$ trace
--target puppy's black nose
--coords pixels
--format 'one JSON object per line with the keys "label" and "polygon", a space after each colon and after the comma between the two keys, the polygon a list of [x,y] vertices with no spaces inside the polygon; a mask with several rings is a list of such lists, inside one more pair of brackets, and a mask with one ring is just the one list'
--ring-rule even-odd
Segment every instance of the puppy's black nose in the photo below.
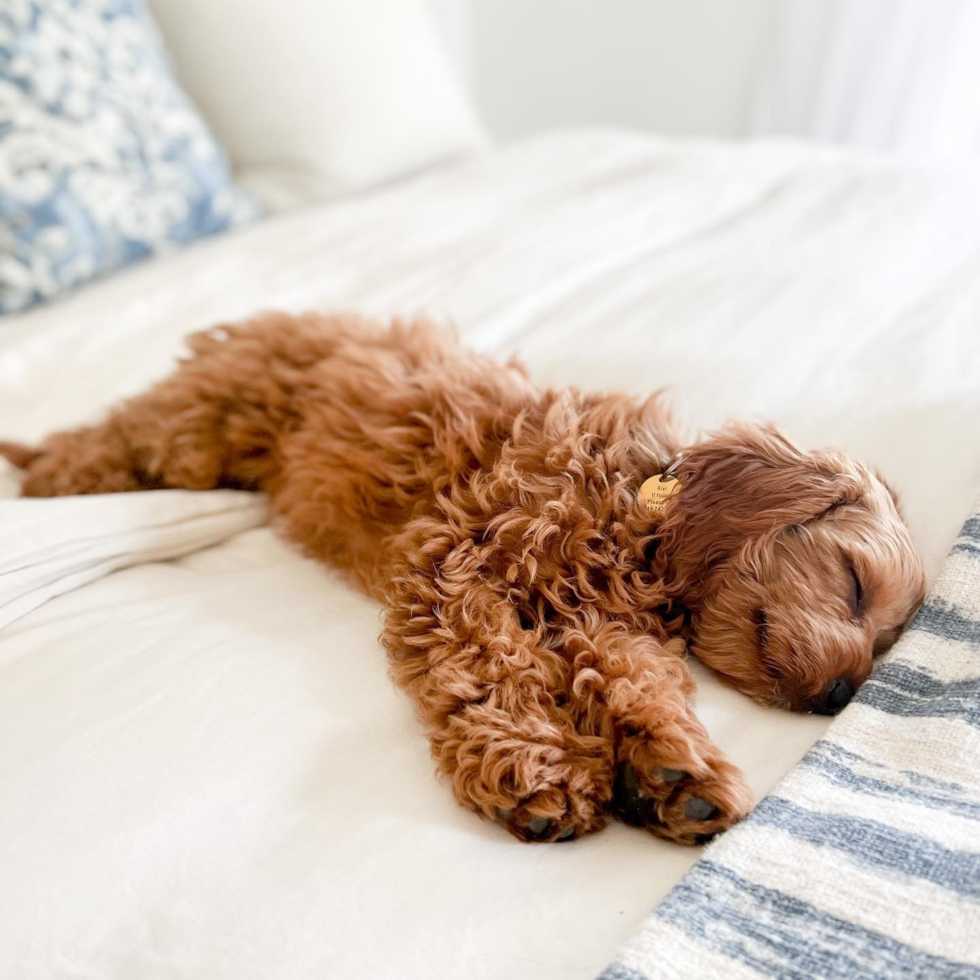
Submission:
{"label": "puppy's black nose", "polygon": [[855,690],[850,683],[843,678],[837,678],[830,683],[815,700],[814,713],[825,715],[836,715],[849,703],[853,696]]}

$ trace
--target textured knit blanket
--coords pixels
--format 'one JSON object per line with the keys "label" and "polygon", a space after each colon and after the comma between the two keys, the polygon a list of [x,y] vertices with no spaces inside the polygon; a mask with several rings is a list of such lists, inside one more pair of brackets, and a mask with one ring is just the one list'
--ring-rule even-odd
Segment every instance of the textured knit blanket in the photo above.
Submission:
{"label": "textured knit blanket", "polygon": [[933,591],[894,650],[828,732],[747,819],[713,845],[652,914],[601,980],[736,980],[765,977],[792,980],[963,980],[980,978],[980,502],[956,542]]}

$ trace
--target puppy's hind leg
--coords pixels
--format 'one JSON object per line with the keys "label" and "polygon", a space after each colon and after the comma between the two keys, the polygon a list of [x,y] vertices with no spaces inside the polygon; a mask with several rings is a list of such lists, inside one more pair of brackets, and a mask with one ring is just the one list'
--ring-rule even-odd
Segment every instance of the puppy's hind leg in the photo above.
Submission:
{"label": "puppy's hind leg", "polygon": [[0,454],[25,471],[21,494],[36,497],[123,492],[159,488],[209,489],[221,485],[223,450],[216,437],[217,420],[205,424],[206,408],[190,401],[184,406],[177,406],[172,398],[159,399],[156,390],[116,408],[104,422],[52,434],[36,448],[7,444],[0,445]]}
{"label": "puppy's hind leg", "polygon": [[138,474],[134,472],[127,445],[112,427],[104,424],[57,433],[35,448],[13,443],[0,443],[0,455],[25,472],[21,492],[23,496],[45,497],[66,495],[131,491],[142,488]]}
{"label": "puppy's hind leg", "polygon": [[278,439],[290,417],[294,375],[302,368],[276,355],[276,331],[235,327],[193,336],[188,340],[194,356],[182,361],[176,371],[143,394],[119,404],[99,423],[53,434],[36,448],[0,443],[0,454],[25,471],[22,494],[37,497],[172,488],[200,490],[221,487],[260,489],[279,472]]}

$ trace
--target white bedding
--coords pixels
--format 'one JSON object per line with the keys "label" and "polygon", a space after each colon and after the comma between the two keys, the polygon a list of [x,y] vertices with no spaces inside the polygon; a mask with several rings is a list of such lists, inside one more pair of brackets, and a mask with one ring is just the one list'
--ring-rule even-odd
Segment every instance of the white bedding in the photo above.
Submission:
{"label": "white bedding", "polygon": [[[0,637],[0,977],[249,980],[310,977],[584,979],[596,972],[697,855],[619,825],[562,848],[525,846],[459,808],[435,778],[410,704],[386,679],[376,606],[254,525],[262,505],[246,503],[223,543],[176,560],[137,564],[36,605],[30,598]],[[773,143],[749,148],[667,143],[621,133],[587,132],[540,139],[358,199],[283,217],[126,272],[67,300],[0,324],[0,437],[29,439],[83,419],[166,371],[184,332],[263,309],[353,307],[376,314],[421,310],[455,320],[469,343],[502,353],[518,350],[541,380],[638,391],[669,385],[680,415],[694,427],[736,414],[772,417],[807,445],[835,444],[878,466],[899,492],[932,579],[980,482],[980,189],[973,174],[919,170]],[[1,589],[25,587],[34,543],[57,565],[75,535],[96,574],[140,558],[177,554],[195,540],[184,525],[223,511],[210,495],[161,495],[146,504],[114,499],[0,503]],[[827,721],[757,708],[699,670],[701,715],[761,795],[803,753]]]}

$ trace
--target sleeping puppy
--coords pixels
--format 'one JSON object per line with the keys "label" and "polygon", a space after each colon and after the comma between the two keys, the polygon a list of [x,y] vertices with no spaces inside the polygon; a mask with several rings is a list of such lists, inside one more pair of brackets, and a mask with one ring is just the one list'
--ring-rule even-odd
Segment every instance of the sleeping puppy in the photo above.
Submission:
{"label": "sleeping puppy", "polygon": [[738,689],[762,704],[831,715],[842,709],[923,598],[923,572],[891,493],[873,473],[838,452],[803,453],[771,427],[740,424],[685,447],[659,400],[538,388],[514,362],[504,366],[460,348],[452,337],[419,320],[384,326],[354,316],[270,315],[190,336],[190,354],[169,378],[117,407],[100,423],[52,435],[37,450],[7,444],[1,451],[25,470],[23,493],[36,496],[175,488],[244,488],[267,492],[275,524],[309,554],[341,569],[386,607],[383,637],[394,679],[415,700],[438,766],[461,804],[527,841],[563,841],[602,828],[610,812],[678,844],[701,843],[747,814],[752,801],[742,776],[710,739],[692,710],[694,685],[683,655],[687,647]]}

